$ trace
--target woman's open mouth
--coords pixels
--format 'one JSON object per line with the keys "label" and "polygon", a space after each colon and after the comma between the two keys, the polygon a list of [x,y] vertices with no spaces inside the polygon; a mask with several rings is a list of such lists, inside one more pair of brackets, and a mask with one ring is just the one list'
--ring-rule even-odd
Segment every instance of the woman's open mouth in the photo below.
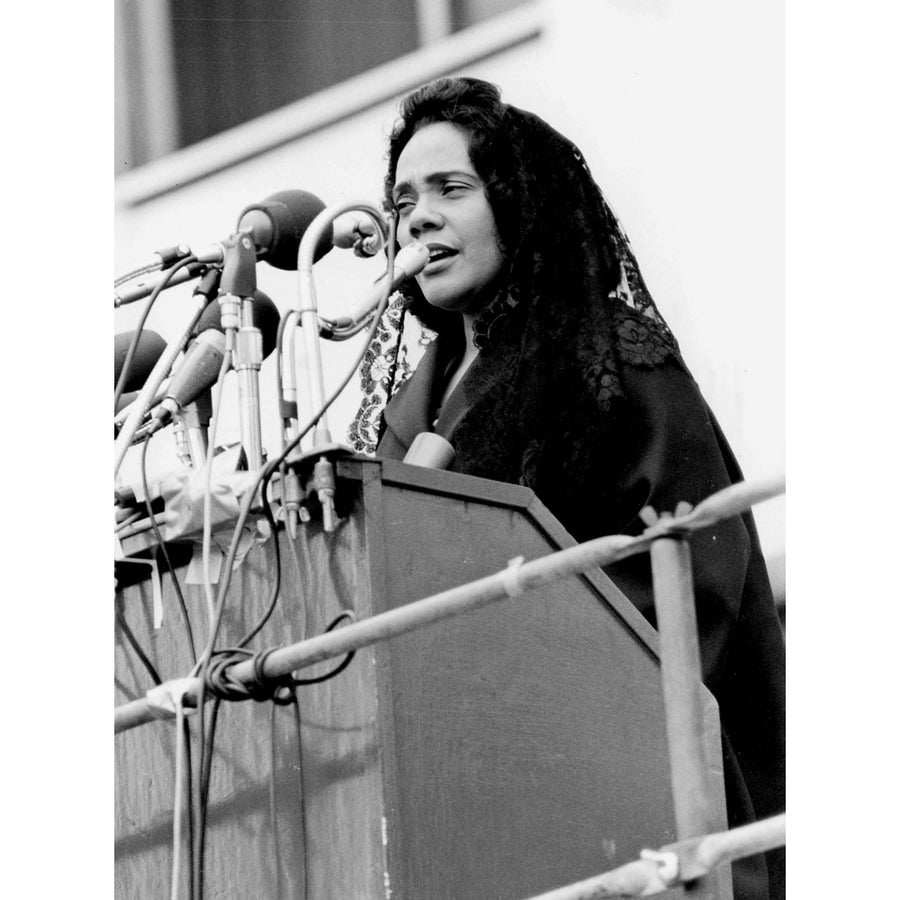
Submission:
{"label": "woman's open mouth", "polygon": [[444,245],[434,244],[428,244],[429,260],[422,272],[428,274],[442,270],[457,255],[458,251]]}

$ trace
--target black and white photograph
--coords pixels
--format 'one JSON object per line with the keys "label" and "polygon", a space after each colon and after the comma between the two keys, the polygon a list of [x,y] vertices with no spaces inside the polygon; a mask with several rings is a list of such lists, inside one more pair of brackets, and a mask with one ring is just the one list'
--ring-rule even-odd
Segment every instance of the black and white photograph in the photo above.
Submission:
{"label": "black and white photograph", "polygon": [[[177,900],[580,900],[655,896],[756,900],[861,895],[875,835],[890,840],[890,828],[840,805],[882,784],[886,805],[897,800],[878,693],[890,660],[875,604],[894,601],[889,530],[858,507],[863,498],[892,511],[890,439],[862,435],[860,421],[887,428],[891,321],[879,309],[897,288],[869,289],[869,256],[890,259],[890,228],[859,210],[832,168],[887,207],[898,177],[874,174],[889,155],[885,107],[845,83],[829,51],[836,32],[809,35],[827,65],[791,69],[785,5],[666,0],[115,0],[97,15],[98,88],[69,103],[92,53],[61,64],[53,146],[34,140],[35,162],[52,157],[75,189],[89,195],[95,169],[104,181],[90,202],[67,202],[64,257],[40,257],[70,307],[56,327],[79,336],[55,355],[53,402],[73,450],[57,440],[49,466],[93,498],[51,538],[65,556],[31,562],[67,579],[73,623],[36,650],[71,673],[50,687],[58,717],[36,760],[48,779],[103,785],[67,827],[74,870],[89,858],[74,843],[92,832],[101,860],[92,895]],[[871,170],[830,139],[791,143],[803,120],[856,142],[873,120]],[[115,346],[113,458],[94,452],[105,420],[110,336]],[[819,748],[833,732],[854,745],[818,776]],[[889,67],[881,50],[845,66],[882,83]],[[867,616],[875,625],[871,652],[856,662],[853,630]],[[61,758],[72,733],[90,736],[86,764]],[[850,861],[849,877],[829,875],[828,854]],[[112,574],[108,543],[110,463],[114,492]],[[878,30],[863,12],[844,37]],[[113,677],[115,735],[103,704]]]}
{"label": "black and white photograph", "polygon": [[774,6],[737,15],[714,4],[603,3],[586,16],[566,2],[125,3],[116,4],[116,891],[123,896],[219,896],[493,898],[592,896],[591,876],[631,897],[684,884],[703,897],[772,898],[784,896],[784,749],[783,308],[784,234],[771,212],[780,206],[781,71]]}

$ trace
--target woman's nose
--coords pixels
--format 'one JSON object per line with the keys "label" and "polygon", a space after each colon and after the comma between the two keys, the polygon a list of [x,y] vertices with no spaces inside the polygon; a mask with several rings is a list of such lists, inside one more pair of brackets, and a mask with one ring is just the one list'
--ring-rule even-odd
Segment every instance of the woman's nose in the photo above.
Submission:
{"label": "woman's nose", "polygon": [[425,196],[419,198],[409,217],[408,224],[410,235],[414,238],[418,238],[424,231],[439,228],[443,222],[440,212],[432,201]]}

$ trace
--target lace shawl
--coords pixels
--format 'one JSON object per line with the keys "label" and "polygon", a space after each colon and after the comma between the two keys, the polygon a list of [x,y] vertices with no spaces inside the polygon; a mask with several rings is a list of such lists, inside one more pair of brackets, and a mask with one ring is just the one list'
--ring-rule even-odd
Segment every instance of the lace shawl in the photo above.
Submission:
{"label": "lace shawl", "polygon": [[[649,368],[680,358],[677,343],[650,297],[627,239],[575,145],[535,115],[507,105],[504,119],[503,156],[514,161],[506,179],[512,188],[501,192],[488,181],[485,186],[496,217],[515,222],[516,233],[503,238],[507,264],[505,286],[480,314],[475,327],[479,356],[462,383],[473,406],[454,434],[456,470],[539,489],[543,461],[552,458],[554,466],[573,471],[593,463],[596,446],[616,438],[609,430],[620,417],[609,413],[625,399],[621,376],[622,365]],[[404,333],[416,317],[432,329],[411,342],[420,346],[434,334],[461,328],[459,316],[430,308],[414,283],[392,301],[360,370],[364,400],[349,433],[353,448],[371,454],[376,448],[382,409],[413,368]]]}
{"label": "lace shawl", "polygon": [[363,399],[348,432],[348,441],[351,447],[358,452],[370,455],[374,454],[378,443],[382,413],[390,398],[399,386],[411,376],[425,348],[436,337],[435,332],[422,326],[416,321],[410,322],[406,314],[407,299],[397,291],[390,299],[386,311],[377,325],[374,337],[366,351],[359,373]]}
{"label": "lace shawl", "polygon": [[[464,392],[466,411],[452,434],[456,471],[530,487],[576,540],[644,529],[637,512],[646,504],[669,511],[680,499],[695,503],[742,476],[681,357],[676,342],[649,295],[628,241],[592,178],[578,149],[534,115],[507,107],[502,155],[515,161],[511,191],[487,191],[496,218],[519,223],[515,235],[502,234],[508,268],[506,284],[475,323],[480,352],[456,390]],[[734,826],[784,809],[784,645],[751,516],[747,514],[691,542],[704,678],[718,699],[722,716],[730,825]],[[444,338],[459,339],[459,315],[439,315],[412,285],[396,298],[361,369],[365,399],[352,433],[357,450],[375,450],[383,406],[412,369],[413,361],[403,350],[409,327],[417,317]],[[606,570],[652,623],[653,619],[652,580],[646,555]],[[766,866],[758,855],[734,866],[736,897],[766,897]],[[783,850],[768,853],[773,898],[783,897]]]}

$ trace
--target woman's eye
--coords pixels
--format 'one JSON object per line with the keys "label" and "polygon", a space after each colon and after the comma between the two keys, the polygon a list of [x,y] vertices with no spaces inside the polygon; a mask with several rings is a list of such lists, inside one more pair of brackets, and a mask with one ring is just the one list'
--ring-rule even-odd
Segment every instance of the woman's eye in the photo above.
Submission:
{"label": "woman's eye", "polygon": [[444,185],[443,191],[444,195],[450,194],[451,196],[455,193],[460,193],[465,190],[466,185],[454,183],[449,183]]}

